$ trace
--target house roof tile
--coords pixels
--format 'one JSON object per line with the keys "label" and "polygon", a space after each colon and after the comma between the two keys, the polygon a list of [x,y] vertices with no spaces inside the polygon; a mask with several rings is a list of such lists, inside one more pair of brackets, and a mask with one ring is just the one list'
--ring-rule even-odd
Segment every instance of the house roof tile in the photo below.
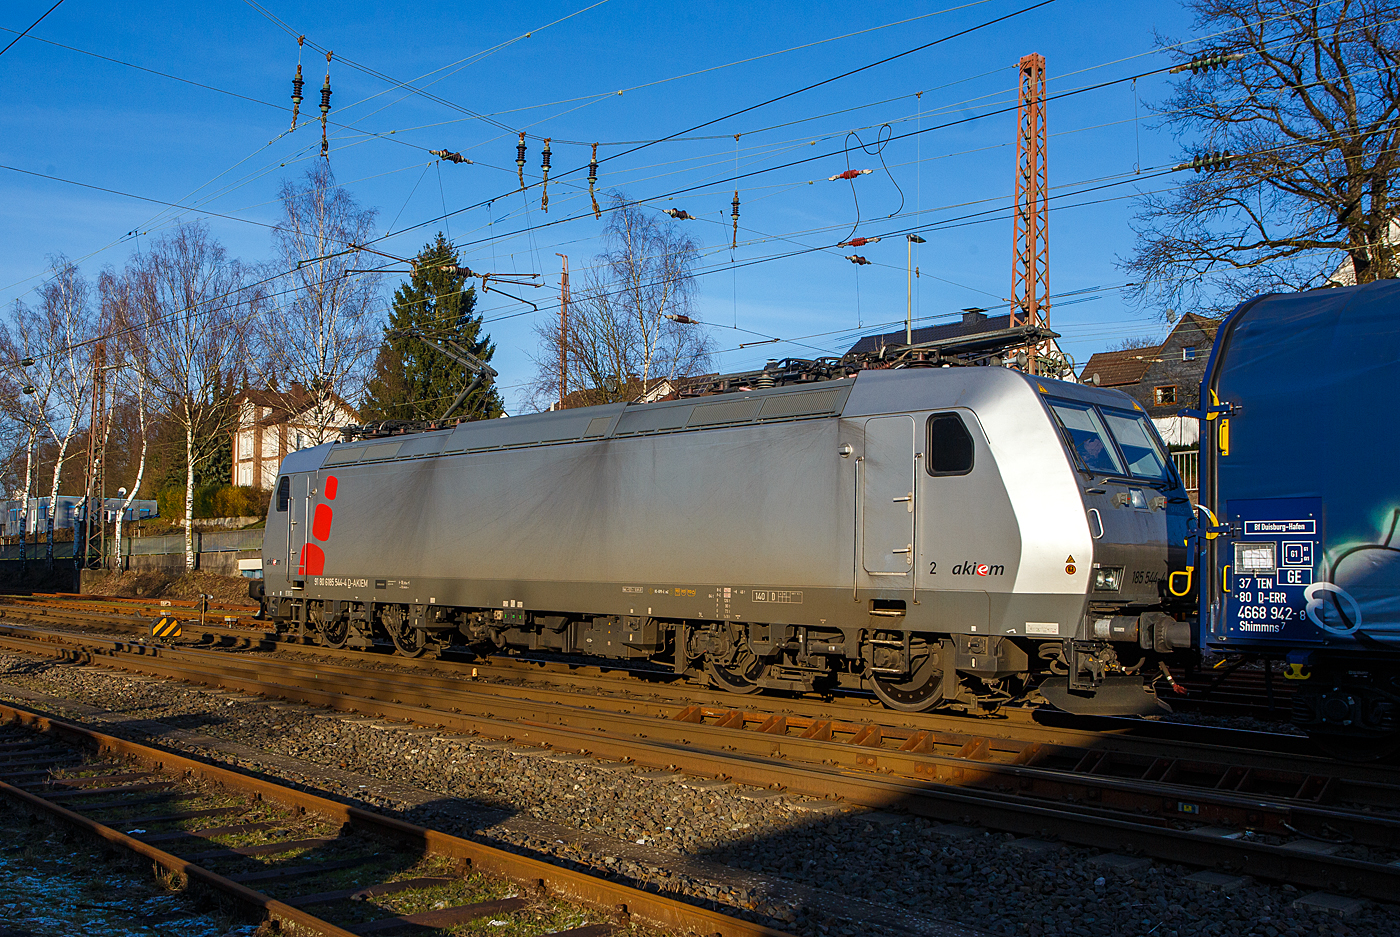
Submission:
{"label": "house roof tile", "polygon": [[1148,367],[1160,351],[1161,345],[1140,348],[1094,353],[1079,374],[1081,381],[1091,381],[1093,374],[1098,374],[1100,386],[1119,386],[1136,384],[1141,381]]}

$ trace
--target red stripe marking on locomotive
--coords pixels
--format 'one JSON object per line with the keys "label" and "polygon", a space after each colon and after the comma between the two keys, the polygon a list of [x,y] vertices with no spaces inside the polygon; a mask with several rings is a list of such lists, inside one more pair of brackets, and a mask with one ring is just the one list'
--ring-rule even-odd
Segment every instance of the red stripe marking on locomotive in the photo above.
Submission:
{"label": "red stripe marking on locomotive", "polygon": [[333,501],[336,496],[338,488],[338,480],[336,476],[332,475],[326,477],[323,487],[324,491],[324,496],[327,501]]}
{"label": "red stripe marking on locomotive", "polygon": [[324,541],[328,540],[332,522],[333,512],[329,505],[323,504],[318,504],[315,509],[313,518],[312,533],[316,540]]}
{"label": "red stripe marking on locomotive", "polygon": [[325,554],[317,545],[307,543],[303,551],[303,563],[302,570],[304,575],[314,576],[322,574],[324,570]]}

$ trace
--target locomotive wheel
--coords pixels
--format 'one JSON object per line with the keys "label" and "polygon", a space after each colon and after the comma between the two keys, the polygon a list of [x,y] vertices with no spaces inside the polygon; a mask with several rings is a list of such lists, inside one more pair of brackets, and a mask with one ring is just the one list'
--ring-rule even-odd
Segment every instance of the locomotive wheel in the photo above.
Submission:
{"label": "locomotive wheel", "polygon": [[428,639],[426,631],[405,626],[398,629],[391,630],[390,634],[397,652],[406,657],[415,658],[421,656],[427,648]]}
{"label": "locomotive wheel", "polygon": [[727,691],[740,694],[749,694],[757,692],[760,688],[757,682],[767,671],[768,665],[763,662],[745,645],[733,664],[722,663],[707,655],[705,665],[712,684]]}
{"label": "locomotive wheel", "polygon": [[934,641],[926,654],[914,658],[912,673],[902,677],[885,678],[872,673],[868,675],[873,691],[878,699],[891,709],[907,712],[923,712],[936,707],[943,699],[944,695],[942,662],[938,642]]}
{"label": "locomotive wheel", "polygon": [[337,616],[334,620],[322,623],[319,632],[321,643],[325,646],[332,648],[341,648],[346,645],[349,635],[349,622],[345,616]]}
{"label": "locomotive wheel", "polygon": [[412,658],[420,657],[425,651],[428,643],[427,632],[410,627],[409,620],[404,608],[400,606],[391,606],[383,611],[381,620],[385,630],[391,639],[398,654]]}

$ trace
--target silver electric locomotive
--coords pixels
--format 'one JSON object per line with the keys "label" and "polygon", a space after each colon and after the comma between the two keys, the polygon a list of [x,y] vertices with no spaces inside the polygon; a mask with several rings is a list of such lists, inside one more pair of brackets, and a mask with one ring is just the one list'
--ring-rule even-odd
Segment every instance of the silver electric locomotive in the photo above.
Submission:
{"label": "silver electric locomotive", "polygon": [[1190,644],[1190,631],[1165,588],[1169,572],[1184,565],[1190,503],[1150,419],[1123,393],[1039,378],[999,367],[863,370],[854,377],[666,402],[589,407],[318,446],[286,456],[266,525],[263,609],[281,627],[329,644],[365,647],[390,640],[406,655],[453,644],[657,661],[736,692],[869,689],[892,708],[914,711],[946,706],[985,711],[1037,691],[1064,709],[1098,712],[1150,712],[1158,657]]}

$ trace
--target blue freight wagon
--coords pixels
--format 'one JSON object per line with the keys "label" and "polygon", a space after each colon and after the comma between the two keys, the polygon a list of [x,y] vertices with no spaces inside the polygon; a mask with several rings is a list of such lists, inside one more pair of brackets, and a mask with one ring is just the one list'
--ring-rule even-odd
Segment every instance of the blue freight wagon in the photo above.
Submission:
{"label": "blue freight wagon", "polygon": [[[1262,296],[1238,306],[1220,327],[1201,389],[1200,508],[1197,530],[1201,649],[1219,652],[1257,654],[1286,661],[1286,675],[1295,687],[1292,720],[1338,755],[1375,758],[1400,746],[1400,417],[1400,280],[1361,286]],[[1173,574],[1172,591],[1186,591],[1185,573]]]}

